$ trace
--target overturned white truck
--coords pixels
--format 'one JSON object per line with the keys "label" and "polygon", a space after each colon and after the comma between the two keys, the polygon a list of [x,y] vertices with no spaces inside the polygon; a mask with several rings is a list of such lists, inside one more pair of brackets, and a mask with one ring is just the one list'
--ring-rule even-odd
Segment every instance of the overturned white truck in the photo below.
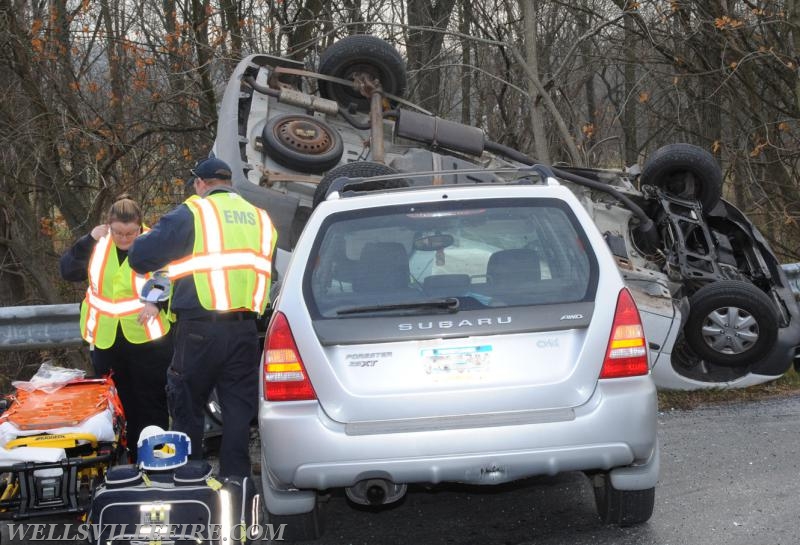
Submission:
{"label": "overturned white truck", "polygon": [[722,173],[712,155],[690,144],[673,144],[651,153],[640,171],[545,166],[515,150],[491,141],[481,129],[438,118],[402,99],[406,84],[404,60],[391,45],[373,36],[359,35],[342,39],[322,53],[318,69],[312,72],[296,61],[263,54],[250,55],[238,64],[225,89],[213,153],[232,165],[235,187],[249,200],[268,211],[280,232],[278,264],[285,262],[314,207],[332,192],[382,190],[400,186],[458,184],[543,183],[554,178],[574,191],[604,235],[641,313],[649,344],[652,375],[658,387],[672,389],[744,387],[772,380],[786,372],[797,358],[800,341],[800,310],[778,261],[763,236],[742,212],[721,197]]}

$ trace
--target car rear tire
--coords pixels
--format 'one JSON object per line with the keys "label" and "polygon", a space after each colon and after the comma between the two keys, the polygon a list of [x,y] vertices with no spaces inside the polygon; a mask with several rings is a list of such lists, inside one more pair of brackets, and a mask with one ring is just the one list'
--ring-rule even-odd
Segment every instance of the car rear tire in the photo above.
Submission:
{"label": "car rear tire", "polygon": [[320,538],[324,531],[324,522],[320,506],[318,503],[311,512],[292,515],[275,515],[266,510],[266,522],[272,525],[273,531],[278,535],[279,530],[281,523],[286,525],[283,534],[283,541],[291,542],[298,541],[315,540]]}
{"label": "car rear tire", "polygon": [[593,484],[596,506],[599,515],[604,524],[615,524],[621,526],[629,526],[645,522],[651,518],[654,508],[655,488],[640,490],[621,490],[614,488],[608,475],[604,473],[593,476]]}
{"label": "car rear tire", "polygon": [[712,153],[691,144],[680,143],[661,147],[648,157],[643,167],[640,178],[642,183],[657,187],[674,196],[686,199],[696,199],[702,206],[703,210],[707,212],[714,208],[721,198],[722,172]]}
{"label": "car rear tire", "polygon": [[[330,185],[338,178],[345,177],[364,177],[379,176],[398,173],[396,170],[384,164],[380,163],[365,161],[359,161],[359,162],[347,163],[334,168],[324,175],[316,189],[313,198],[313,207],[324,201]],[[402,187],[406,187],[410,184],[407,180],[400,178],[394,180],[385,180],[367,184],[363,184],[358,187],[359,190],[368,190],[385,189]]]}
{"label": "car rear tire", "polygon": [[690,306],[689,317],[684,327],[684,335],[687,342],[694,352],[702,359],[722,366],[737,367],[753,363],[765,355],[771,348],[776,340],[779,327],[777,314],[772,301],[764,292],[749,282],[737,280],[722,280],[705,285],[689,298]]}
{"label": "car rear tire", "polygon": [[[374,36],[364,35],[353,35],[341,39],[325,50],[320,57],[319,70],[321,74],[349,80],[357,73],[365,73],[374,78],[379,80],[384,91],[401,98],[406,89],[407,81],[405,62],[399,52],[387,42]],[[347,108],[352,102],[359,111],[365,112],[370,110],[370,101],[357,90],[332,82],[319,80],[319,93],[325,98],[335,100],[340,106]]]}
{"label": "car rear tire", "polygon": [[344,148],[341,134],[326,123],[311,116],[299,114],[277,115],[268,120],[262,132],[262,141],[265,153],[277,163],[291,169],[315,173],[321,173],[335,166],[342,157]]}

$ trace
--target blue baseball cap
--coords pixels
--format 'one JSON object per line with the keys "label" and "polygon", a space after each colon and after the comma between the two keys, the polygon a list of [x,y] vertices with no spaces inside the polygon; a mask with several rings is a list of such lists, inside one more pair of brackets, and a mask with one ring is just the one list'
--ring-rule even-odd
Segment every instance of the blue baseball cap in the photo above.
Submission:
{"label": "blue baseball cap", "polygon": [[212,157],[199,161],[191,171],[192,177],[191,181],[193,184],[194,178],[209,179],[231,180],[232,172],[228,164],[224,161],[217,158]]}

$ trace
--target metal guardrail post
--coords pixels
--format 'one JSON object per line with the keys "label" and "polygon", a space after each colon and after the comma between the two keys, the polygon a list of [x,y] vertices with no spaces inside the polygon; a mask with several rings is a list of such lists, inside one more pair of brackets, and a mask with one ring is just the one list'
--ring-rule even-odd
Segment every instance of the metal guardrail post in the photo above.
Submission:
{"label": "metal guardrail post", "polygon": [[4,307],[0,307],[0,351],[21,350],[30,350],[78,345],[82,343],[79,325],[80,304],[68,304]]}
{"label": "metal guardrail post", "polygon": [[781,266],[788,280],[796,299],[800,300],[800,263],[792,263],[790,264],[784,264]]}

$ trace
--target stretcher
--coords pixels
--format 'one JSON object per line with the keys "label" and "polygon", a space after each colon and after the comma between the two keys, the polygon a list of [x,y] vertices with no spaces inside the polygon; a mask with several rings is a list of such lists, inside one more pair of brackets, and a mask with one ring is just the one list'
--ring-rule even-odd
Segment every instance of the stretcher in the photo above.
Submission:
{"label": "stretcher", "polygon": [[104,480],[108,468],[121,462],[127,462],[124,413],[113,380],[109,377],[94,379],[76,379],[49,393],[39,389],[31,391],[19,389],[10,396],[8,408],[0,417],[0,518],[19,520],[37,516],[75,514],[83,513],[88,510],[95,487]]}

